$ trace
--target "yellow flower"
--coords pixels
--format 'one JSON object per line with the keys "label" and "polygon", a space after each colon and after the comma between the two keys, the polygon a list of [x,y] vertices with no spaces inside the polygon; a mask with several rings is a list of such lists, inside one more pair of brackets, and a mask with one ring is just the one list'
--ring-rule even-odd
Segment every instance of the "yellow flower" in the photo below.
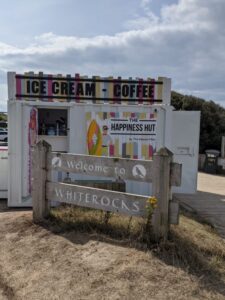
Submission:
{"label": "yellow flower", "polygon": [[150,197],[147,201],[149,204],[154,205],[157,203],[157,198],[155,196],[151,196],[153,197]]}
{"label": "yellow flower", "polygon": [[152,215],[153,211],[153,208],[154,210],[157,206],[157,198],[154,196],[152,196],[148,198],[146,202],[146,209],[148,212],[149,216]]}

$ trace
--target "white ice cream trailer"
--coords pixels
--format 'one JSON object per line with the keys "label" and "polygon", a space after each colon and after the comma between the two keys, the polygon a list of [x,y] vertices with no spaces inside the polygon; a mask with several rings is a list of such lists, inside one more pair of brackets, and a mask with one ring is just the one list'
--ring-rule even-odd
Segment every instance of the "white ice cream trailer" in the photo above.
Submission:
{"label": "white ice cream trailer", "polygon": [[[13,207],[32,206],[31,191],[31,150],[33,145],[43,139],[52,145],[53,151],[97,155],[123,157],[139,159],[151,159],[154,152],[162,147],[166,147],[174,153],[174,161],[182,164],[182,186],[174,188],[175,192],[192,193],[196,192],[199,136],[200,112],[194,112],[174,111],[170,103],[171,91],[171,80],[163,77],[156,79],[126,79],[109,77],[105,78],[81,76],[77,74],[73,76],[51,75],[28,73],[21,75],[9,71],[8,78],[9,101],[8,99],[9,161],[8,206]],[[131,181],[126,181],[126,190],[131,193],[147,195],[151,194],[151,185],[146,183],[139,183]],[[74,175],[74,179],[90,179],[82,175]],[[57,174],[59,180],[63,180],[67,175],[63,173]],[[97,180],[105,180],[100,176]]]}

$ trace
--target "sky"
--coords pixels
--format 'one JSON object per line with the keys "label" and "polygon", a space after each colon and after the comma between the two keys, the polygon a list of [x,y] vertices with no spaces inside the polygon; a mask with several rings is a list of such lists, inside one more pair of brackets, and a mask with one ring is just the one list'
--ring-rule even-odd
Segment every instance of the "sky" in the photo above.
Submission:
{"label": "sky", "polygon": [[164,76],[172,79],[172,89],[178,92],[211,100],[225,107],[225,0],[81,0],[40,0],[36,1],[24,0],[0,0],[0,111],[6,111],[8,94],[7,81],[7,71],[14,71],[19,74],[29,71],[37,72],[42,71],[46,74],[72,74],[108,76],[122,76],[123,78],[136,77],[142,78]]}

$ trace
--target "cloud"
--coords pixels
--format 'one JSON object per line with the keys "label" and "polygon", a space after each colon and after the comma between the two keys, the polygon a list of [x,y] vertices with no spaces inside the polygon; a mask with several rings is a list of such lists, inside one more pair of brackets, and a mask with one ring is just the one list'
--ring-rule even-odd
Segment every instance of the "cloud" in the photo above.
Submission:
{"label": "cloud", "polygon": [[151,1],[143,0],[139,3],[143,13],[125,22],[129,30],[113,35],[95,36],[91,38],[82,38],[74,36],[61,36],[50,32],[35,37],[28,47],[21,47],[0,43],[0,78],[6,78],[5,72],[9,70],[19,73],[26,71],[43,71],[47,73],[57,73],[69,74],[80,73],[84,75],[116,76],[131,77],[153,77],[164,76],[171,77],[173,89],[220,102],[225,106],[225,90],[223,78],[225,78],[225,20],[223,14],[225,10],[225,0],[181,0],[176,4],[163,6],[159,16],[154,15],[151,9]]}
{"label": "cloud", "polygon": [[128,29],[142,29],[157,25],[158,24],[159,18],[156,14],[153,13],[151,9],[151,5],[152,1],[150,0],[141,0],[140,6],[142,9],[144,14],[140,15],[142,16],[137,16],[133,19],[126,22],[125,23],[125,27]]}

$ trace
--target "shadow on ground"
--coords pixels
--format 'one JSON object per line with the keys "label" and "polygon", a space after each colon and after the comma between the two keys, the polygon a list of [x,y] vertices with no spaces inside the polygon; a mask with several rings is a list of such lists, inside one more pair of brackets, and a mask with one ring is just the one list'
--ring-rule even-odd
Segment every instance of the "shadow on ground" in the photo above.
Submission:
{"label": "shadow on ground", "polygon": [[31,211],[32,209],[33,208],[27,207],[17,207],[9,208],[7,205],[7,199],[0,199],[0,213],[4,212],[8,211],[6,212],[23,211]]}
{"label": "shadow on ground", "polygon": [[198,191],[197,193],[192,195],[190,194],[178,194],[174,195],[175,199],[179,202],[181,207],[188,211],[198,215],[201,219],[209,224],[215,228],[221,237],[225,238],[225,195],[220,195],[213,193]]}

